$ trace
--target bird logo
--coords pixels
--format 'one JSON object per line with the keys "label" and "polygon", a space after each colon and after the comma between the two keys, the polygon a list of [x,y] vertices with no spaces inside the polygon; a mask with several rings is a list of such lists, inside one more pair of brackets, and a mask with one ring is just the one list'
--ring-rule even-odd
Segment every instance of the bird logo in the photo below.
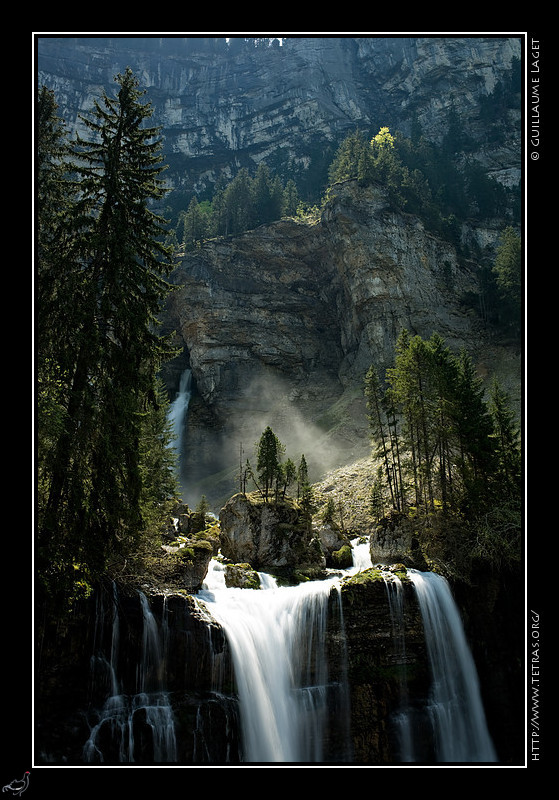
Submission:
{"label": "bird logo", "polygon": [[22,780],[14,780],[10,783],[3,786],[2,791],[4,792],[8,791],[12,792],[13,796],[18,796],[22,794],[27,788],[29,783],[29,778],[30,772],[26,771],[23,776]]}

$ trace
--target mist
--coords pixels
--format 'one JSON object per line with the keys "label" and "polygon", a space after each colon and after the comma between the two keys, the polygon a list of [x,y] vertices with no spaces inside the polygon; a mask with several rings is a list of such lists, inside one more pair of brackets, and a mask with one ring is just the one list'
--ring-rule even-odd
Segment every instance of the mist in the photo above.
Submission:
{"label": "mist", "polygon": [[[296,383],[275,373],[259,373],[224,408],[225,416],[221,431],[199,432],[194,424],[189,424],[185,440],[187,468],[183,480],[183,500],[195,506],[203,494],[214,507],[221,505],[233,494],[241,490],[240,472],[248,459],[255,471],[258,441],[268,425],[285,447],[284,460],[290,459],[298,466],[303,454],[308,466],[310,483],[317,482],[329,471],[363,456],[369,449],[362,392],[358,390],[345,394],[339,383],[332,381],[318,385],[314,379],[304,379]],[[199,446],[200,435],[207,437],[207,448],[211,449],[211,460],[205,462],[191,449]]]}

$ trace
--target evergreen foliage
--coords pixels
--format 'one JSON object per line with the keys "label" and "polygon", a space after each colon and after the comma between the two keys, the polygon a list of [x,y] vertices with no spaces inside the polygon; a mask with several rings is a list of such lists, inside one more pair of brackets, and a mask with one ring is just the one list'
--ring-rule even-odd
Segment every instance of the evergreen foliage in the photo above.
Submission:
{"label": "evergreen foliage", "polygon": [[518,333],[521,323],[522,301],[522,247],[521,240],[512,227],[508,226],[503,232],[493,268],[497,290],[499,294],[499,308],[502,324]]}
{"label": "evergreen foliage", "polygon": [[169,253],[162,243],[165,221],[149,209],[163,194],[161,147],[157,129],[143,126],[151,115],[150,105],[142,103],[137,81],[129,70],[115,78],[119,88],[115,97],[104,96],[84,122],[92,137],[88,140],[78,137],[71,147],[64,140],[52,96],[43,90],[38,97],[38,195],[37,320],[39,438],[38,457],[38,570],[43,589],[71,593],[77,564],[92,580],[107,573],[136,551],[153,518],[158,505],[173,489],[165,405],[156,374],[171,351],[157,333],[157,315],[170,287],[164,278],[171,268]]}
{"label": "evergreen foliage", "polygon": [[259,481],[263,491],[264,498],[267,501],[272,490],[281,481],[281,468],[280,464],[285,448],[274,433],[269,425],[267,426],[258,443],[257,450],[257,470]]}
{"label": "evergreen foliage", "polygon": [[[428,515],[440,510],[447,515],[459,515],[475,525],[487,518],[487,509],[501,510],[516,538],[520,529],[521,479],[520,434],[506,395],[498,383],[494,383],[488,403],[470,357],[462,350],[458,356],[451,353],[440,336],[436,333],[427,341],[404,330],[398,339],[393,367],[387,369],[383,386],[373,365],[365,377],[365,392],[371,436],[380,465],[373,487],[374,506],[380,511],[384,509],[383,496],[391,507],[404,512],[414,509]],[[378,480],[383,477],[382,497]]]}
{"label": "evergreen foliage", "polygon": [[241,491],[245,491],[247,478],[251,479],[257,488],[265,502],[277,501],[286,497],[289,487],[297,483],[297,499],[301,507],[310,514],[313,507],[314,498],[312,487],[309,482],[308,466],[303,453],[298,467],[289,456],[284,462],[286,447],[268,425],[255,445],[255,450],[257,465],[255,473],[248,459],[241,478]]}
{"label": "evergreen foliage", "polygon": [[258,167],[253,177],[244,166],[229,183],[223,179],[218,181],[211,200],[200,201],[196,196],[190,200],[187,210],[179,213],[178,222],[174,237],[175,241],[188,250],[198,247],[204,239],[219,236],[236,235],[260,225],[269,223],[279,219],[283,216],[295,216],[301,206],[294,180],[290,179],[284,186],[278,176],[274,176],[268,166],[262,162]]}

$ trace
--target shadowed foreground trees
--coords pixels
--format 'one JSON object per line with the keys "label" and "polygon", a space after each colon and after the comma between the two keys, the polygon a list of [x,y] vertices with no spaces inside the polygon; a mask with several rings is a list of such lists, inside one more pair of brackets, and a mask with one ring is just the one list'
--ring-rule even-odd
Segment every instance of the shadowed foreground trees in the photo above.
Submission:
{"label": "shadowed foreground trees", "polygon": [[[169,352],[157,331],[157,315],[169,288],[164,276],[171,270],[169,255],[162,243],[165,222],[149,208],[165,194],[160,176],[163,168],[157,129],[144,126],[151,115],[150,104],[142,104],[137,82],[129,70],[115,79],[119,86],[115,97],[104,96],[85,123],[92,137],[67,144],[57,120],[53,96],[44,89],[39,96],[39,131],[37,136],[39,175],[37,294],[38,410],[38,571],[42,587],[50,591],[71,590],[77,575],[86,580],[103,574],[110,564],[125,560],[145,532],[156,505],[173,490],[171,455],[166,445],[166,422],[157,374]],[[56,205],[56,213],[46,213]]]}

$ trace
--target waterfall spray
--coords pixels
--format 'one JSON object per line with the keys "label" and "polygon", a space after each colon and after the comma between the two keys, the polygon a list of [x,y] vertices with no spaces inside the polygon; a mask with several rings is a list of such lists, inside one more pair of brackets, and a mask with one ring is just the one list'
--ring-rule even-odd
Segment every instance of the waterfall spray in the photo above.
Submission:
{"label": "waterfall spray", "polygon": [[289,763],[296,762],[319,763],[323,761],[323,726],[328,707],[328,697],[332,689],[328,682],[328,661],[325,650],[328,601],[334,581],[314,581],[297,586],[279,588],[271,577],[262,575],[264,589],[224,589],[223,574],[215,561],[200,598],[224,628],[232,653],[240,702],[245,761],[255,763]]}

